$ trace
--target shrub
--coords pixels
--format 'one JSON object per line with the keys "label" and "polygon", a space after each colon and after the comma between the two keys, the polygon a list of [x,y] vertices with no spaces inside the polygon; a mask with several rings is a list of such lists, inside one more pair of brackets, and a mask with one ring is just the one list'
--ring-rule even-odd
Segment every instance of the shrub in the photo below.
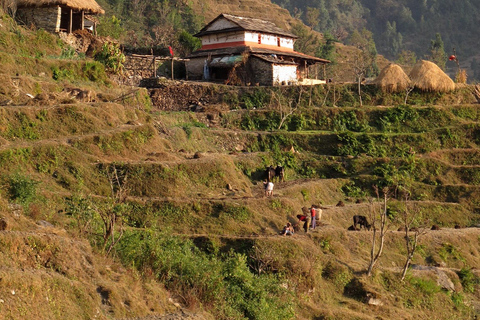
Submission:
{"label": "shrub", "polygon": [[245,222],[249,220],[252,216],[253,215],[251,211],[246,207],[242,206],[237,207],[231,206],[227,206],[224,210],[225,215],[237,221],[241,222]]}
{"label": "shrub", "polygon": [[37,186],[40,182],[34,180],[20,173],[16,173],[9,177],[8,182],[8,191],[11,199],[16,202],[22,205],[27,206],[35,200],[36,196]]}
{"label": "shrub", "polygon": [[212,309],[218,319],[293,319],[293,302],[292,295],[280,284],[280,280],[276,276],[268,275],[256,276],[248,268],[246,255],[230,252],[219,257],[200,250],[190,240],[169,235],[166,229],[164,234],[151,231],[140,232],[136,231],[127,231],[117,247],[117,254],[125,265],[130,265],[143,272],[152,273],[171,291],[184,299],[186,304],[194,304],[199,302]]}
{"label": "shrub", "polygon": [[74,72],[71,70],[65,67],[61,68],[57,66],[53,66],[51,70],[52,70],[52,78],[57,81],[66,80],[73,81],[75,77]]}
{"label": "shrub", "polygon": [[363,132],[369,129],[368,123],[364,120],[359,120],[356,112],[351,110],[337,114],[333,120],[333,130],[337,132],[343,132],[347,130],[357,132]]}
{"label": "shrub", "polygon": [[451,259],[454,260],[465,261],[465,260],[455,246],[449,243],[443,243],[441,249],[440,247],[439,253],[440,257],[445,261],[447,261]]}
{"label": "shrub", "polygon": [[471,293],[475,291],[476,286],[480,284],[480,278],[475,275],[470,268],[463,268],[457,273],[459,277],[464,290],[465,291]]}
{"label": "shrub", "polygon": [[102,47],[101,51],[95,54],[95,59],[101,63],[110,71],[114,73],[119,73],[119,74],[123,73],[123,69],[124,65],[123,64],[125,61],[125,57],[117,43],[104,43]]}
{"label": "shrub", "polygon": [[91,81],[95,82],[99,82],[103,83],[107,81],[107,77],[105,73],[105,69],[103,65],[101,63],[97,62],[92,62],[86,61],[82,69],[84,77]]}

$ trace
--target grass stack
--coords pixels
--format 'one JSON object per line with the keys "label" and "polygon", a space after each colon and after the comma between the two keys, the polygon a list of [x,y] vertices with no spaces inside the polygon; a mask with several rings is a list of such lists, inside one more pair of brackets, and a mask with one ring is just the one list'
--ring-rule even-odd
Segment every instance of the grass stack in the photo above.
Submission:
{"label": "grass stack", "polygon": [[382,91],[389,93],[403,91],[410,87],[412,82],[408,76],[399,65],[392,63],[385,67],[381,72],[379,76],[375,79],[373,83],[379,87],[380,87]]}
{"label": "grass stack", "polygon": [[451,78],[440,69],[435,63],[429,61],[423,60],[419,60],[414,66],[410,74],[410,79],[414,82],[415,87],[423,91],[434,92],[449,92],[455,90],[455,84]]}

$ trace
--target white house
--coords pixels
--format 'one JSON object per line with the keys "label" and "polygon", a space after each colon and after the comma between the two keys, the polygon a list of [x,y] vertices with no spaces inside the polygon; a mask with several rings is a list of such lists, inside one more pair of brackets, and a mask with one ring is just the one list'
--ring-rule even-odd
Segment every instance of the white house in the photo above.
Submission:
{"label": "white house", "polygon": [[202,40],[202,47],[188,56],[187,69],[187,75],[189,79],[220,81],[231,84],[269,85],[283,85],[303,83],[313,83],[316,81],[307,81],[309,66],[317,64],[327,65],[330,61],[294,51],[294,43],[297,37],[293,34],[277,27],[271,22],[258,19],[235,16],[227,14],[221,14],[204,27],[196,36]]}

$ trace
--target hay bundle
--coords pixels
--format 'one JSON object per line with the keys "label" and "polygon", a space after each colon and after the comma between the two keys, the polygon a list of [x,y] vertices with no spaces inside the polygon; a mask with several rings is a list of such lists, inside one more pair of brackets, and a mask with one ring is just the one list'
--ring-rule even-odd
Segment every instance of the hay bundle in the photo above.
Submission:
{"label": "hay bundle", "polygon": [[385,92],[390,92],[388,93],[394,92],[403,91],[410,87],[412,82],[408,76],[399,65],[395,64],[390,64],[384,68],[380,73],[378,77],[372,82],[381,88]]}
{"label": "hay bundle", "polygon": [[455,84],[452,79],[439,68],[435,63],[429,61],[423,60],[419,60],[415,65],[410,73],[410,77],[416,87],[424,91],[431,91],[446,92],[455,90]]}

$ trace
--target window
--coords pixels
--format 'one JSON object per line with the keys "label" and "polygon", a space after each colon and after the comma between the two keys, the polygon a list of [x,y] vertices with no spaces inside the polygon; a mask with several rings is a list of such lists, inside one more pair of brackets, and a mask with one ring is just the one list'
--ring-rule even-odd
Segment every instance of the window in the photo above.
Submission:
{"label": "window", "polygon": [[261,44],[261,34],[258,34],[258,44]]}
{"label": "window", "polygon": [[279,48],[281,45],[281,41],[280,37],[277,37],[277,44]]}

